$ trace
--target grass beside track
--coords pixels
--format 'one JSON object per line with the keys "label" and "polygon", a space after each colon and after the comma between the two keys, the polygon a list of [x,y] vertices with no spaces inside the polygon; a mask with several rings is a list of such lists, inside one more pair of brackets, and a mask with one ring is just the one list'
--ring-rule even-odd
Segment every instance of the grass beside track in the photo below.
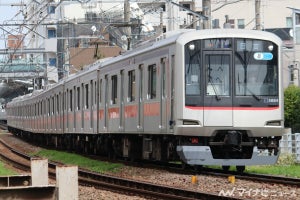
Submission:
{"label": "grass beside track", "polygon": [[[70,165],[74,165],[94,171],[99,172],[116,172],[124,166],[118,163],[103,162],[84,157],[76,154],[53,150],[42,150],[34,155],[46,158],[53,161],[62,162]],[[295,163],[295,158],[290,155],[284,154],[280,156],[280,157],[276,165],[251,166],[246,166],[245,172],[248,173],[266,174],[300,178],[300,164]],[[231,167],[230,170],[235,170],[235,167]],[[213,166],[213,168],[219,168],[219,166]]]}
{"label": "grass beside track", "polygon": [[246,168],[246,172],[252,173],[265,174],[276,175],[285,176],[289,177],[300,178],[300,164],[298,163],[296,163],[296,157],[290,154],[283,154],[285,153],[281,154],[276,164],[275,165],[257,166],[247,166]]}
{"label": "grass beside track", "polygon": [[276,175],[289,177],[300,178],[300,165],[299,164],[295,164],[291,165],[275,165],[257,166],[247,166],[245,172],[250,173],[263,174]]}
{"label": "grass beside track", "polygon": [[87,169],[93,171],[102,173],[105,172],[116,172],[124,165],[117,163],[112,163],[94,160],[83,156],[72,153],[65,152],[53,150],[41,150],[35,154],[35,156],[39,156],[47,159],[53,161],[61,162],[70,165],[76,165],[79,167]]}
{"label": "grass beside track", "polygon": [[[296,159],[293,155],[289,154],[281,154],[276,164],[272,165],[265,165],[247,166],[244,172],[247,173],[263,174],[274,175],[290,177],[295,178],[300,178],[300,164],[296,163]],[[220,169],[222,168],[219,166],[210,166],[208,167]],[[230,171],[234,171],[236,170],[234,166],[230,166]]]}
{"label": "grass beside track", "polygon": [[[45,150],[45,149],[33,154],[36,156],[44,157],[52,161],[62,162],[71,165],[76,165],[80,167],[88,169],[92,171],[103,173],[104,172],[118,172],[124,165],[117,163],[105,162],[88,158],[78,155],[74,153],[70,153],[61,151],[51,150]],[[251,166],[246,166],[245,172],[250,173],[264,174],[277,175],[291,177],[300,178],[300,164],[295,163],[295,159],[292,155],[286,154],[282,154],[278,160],[277,164],[273,165]],[[6,166],[0,160],[0,176],[14,175],[17,174]],[[210,166],[214,168],[219,168],[219,166]],[[230,170],[235,170],[235,167],[231,167]]]}

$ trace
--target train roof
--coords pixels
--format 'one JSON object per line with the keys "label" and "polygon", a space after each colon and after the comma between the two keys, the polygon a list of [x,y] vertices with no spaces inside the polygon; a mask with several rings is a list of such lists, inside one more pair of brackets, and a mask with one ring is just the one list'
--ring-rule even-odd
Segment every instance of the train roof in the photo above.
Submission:
{"label": "train roof", "polygon": [[282,40],[276,35],[272,33],[265,31],[254,30],[238,29],[206,29],[204,30],[197,30],[192,32],[188,32],[183,35],[185,36],[179,37],[181,36],[178,37],[177,42],[181,43],[179,42],[185,43],[196,39],[217,38],[254,38],[264,40],[270,40],[276,43],[280,46],[282,45]]}
{"label": "train roof", "polygon": [[123,54],[112,59],[108,59],[101,63],[100,68],[110,64],[120,61],[120,60],[135,56],[151,50],[171,44],[176,42],[185,44],[186,42],[198,39],[213,38],[219,37],[230,38],[237,38],[241,37],[246,38],[253,38],[255,35],[255,38],[265,40],[271,40],[276,43],[280,46],[282,45],[282,41],[279,37],[272,33],[264,31],[253,30],[239,29],[207,29],[203,30],[187,29],[180,29],[180,30],[167,33],[161,36],[155,41],[151,41],[143,43],[143,44],[135,49],[128,51]]}
{"label": "train roof", "polygon": [[[91,64],[86,66],[83,70],[71,75],[57,83],[53,85],[45,87],[45,90],[38,92],[32,96],[38,95],[49,89],[57,87],[60,85],[72,80],[77,77],[90,72],[109,65],[134,56],[165,46],[172,44],[179,43],[185,44],[190,41],[198,39],[213,38],[218,38],[222,37],[227,38],[240,38],[238,37],[247,38],[253,38],[255,35],[255,38],[265,40],[270,40],[274,42],[280,46],[282,45],[282,41],[279,37],[272,33],[264,31],[253,30],[237,29],[207,29],[203,30],[185,29],[180,29],[180,30],[169,32],[162,35],[154,40],[143,43],[135,49],[126,52],[118,56],[101,59]],[[15,98],[13,101],[23,100],[31,97],[31,95],[23,95],[25,96]]]}

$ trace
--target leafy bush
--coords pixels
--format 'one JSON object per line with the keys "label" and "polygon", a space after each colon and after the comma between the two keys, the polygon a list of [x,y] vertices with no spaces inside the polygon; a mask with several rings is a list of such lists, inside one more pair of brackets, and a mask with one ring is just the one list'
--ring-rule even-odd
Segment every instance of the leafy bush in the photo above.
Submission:
{"label": "leafy bush", "polygon": [[292,165],[296,163],[296,159],[295,155],[291,154],[283,153],[281,153],[278,160],[276,164],[279,165]]}
{"label": "leafy bush", "polygon": [[289,87],[285,89],[284,94],[284,113],[285,123],[285,127],[289,127],[292,128],[292,132],[294,133],[296,132],[300,132],[300,88],[294,85],[290,85]]}

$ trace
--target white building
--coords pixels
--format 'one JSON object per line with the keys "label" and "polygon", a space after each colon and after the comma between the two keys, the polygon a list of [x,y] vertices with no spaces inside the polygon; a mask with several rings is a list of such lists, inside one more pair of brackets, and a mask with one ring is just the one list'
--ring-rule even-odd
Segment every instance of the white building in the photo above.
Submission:
{"label": "white building", "polygon": [[[284,63],[284,86],[286,87],[291,83],[299,85],[300,43],[300,9],[300,0],[244,0],[240,1],[234,0],[211,0],[211,5],[206,4],[209,0],[204,1],[200,0],[175,0],[171,1],[155,0],[140,0],[130,1],[131,23],[135,23],[138,25],[132,28],[131,37],[131,44],[127,43],[124,31],[112,31],[113,27],[119,26],[115,23],[124,19],[124,1],[113,1],[109,0],[97,1],[96,0],[82,1],[39,0],[37,1],[28,1],[27,12],[31,22],[34,31],[28,35],[28,48],[40,48],[44,49],[43,59],[47,62],[49,68],[48,73],[57,73],[54,69],[58,69],[58,73],[66,73],[64,72],[72,67],[70,60],[70,48],[72,45],[73,37],[81,38],[78,46],[88,48],[89,46],[83,45],[95,37],[99,37],[104,38],[104,31],[110,31],[109,35],[110,45],[113,43],[127,49],[127,44],[132,46],[134,42],[139,40],[142,34],[144,39],[153,37],[163,29],[165,31],[175,30],[179,28],[203,28],[206,21],[200,15],[207,15],[209,18],[207,27],[216,28],[223,28],[224,21],[227,14],[231,28],[235,28],[256,29],[258,26],[262,30],[274,32],[282,37],[285,43],[286,48],[283,57]],[[85,24],[86,32],[80,35],[75,27],[82,26]],[[192,10],[199,13],[198,17],[194,17],[193,13],[188,10]],[[137,35],[137,26],[142,24]],[[292,38],[292,34],[299,37]],[[182,8],[183,6],[189,9],[187,10]]]}
{"label": "white building", "polygon": [[[274,32],[281,36],[286,47],[283,57],[284,75],[284,87],[286,87],[290,84],[300,85],[299,77],[300,57],[300,0],[249,0],[240,1],[232,0],[211,0],[211,13],[212,26],[218,26],[222,28],[225,22],[225,15],[228,15],[228,22],[230,23],[232,28],[256,29],[257,25],[256,22],[259,21],[259,27],[263,30]],[[291,37],[296,34],[295,38]],[[260,5],[255,4],[260,2]],[[295,15],[293,17],[293,10]]]}

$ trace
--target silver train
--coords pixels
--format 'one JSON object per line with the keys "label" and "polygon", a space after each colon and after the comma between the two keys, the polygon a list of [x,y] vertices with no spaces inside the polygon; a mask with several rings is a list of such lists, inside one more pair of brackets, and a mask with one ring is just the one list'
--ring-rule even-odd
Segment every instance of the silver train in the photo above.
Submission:
{"label": "silver train", "polygon": [[7,122],[10,131],[29,139],[54,145],[55,147],[92,153],[123,157],[130,159],[145,159],[163,161],[181,160],[183,163],[195,166],[208,165],[221,165],[225,169],[232,165],[237,166],[237,170],[244,170],[246,165],[274,164],[277,160],[279,153],[279,144],[283,131],[283,99],[281,53],[281,40],[273,34],[261,31],[228,29],[229,30],[182,30],[154,42],[150,42],[116,57],[99,61],[80,72],[46,89],[13,99],[7,106]]}

